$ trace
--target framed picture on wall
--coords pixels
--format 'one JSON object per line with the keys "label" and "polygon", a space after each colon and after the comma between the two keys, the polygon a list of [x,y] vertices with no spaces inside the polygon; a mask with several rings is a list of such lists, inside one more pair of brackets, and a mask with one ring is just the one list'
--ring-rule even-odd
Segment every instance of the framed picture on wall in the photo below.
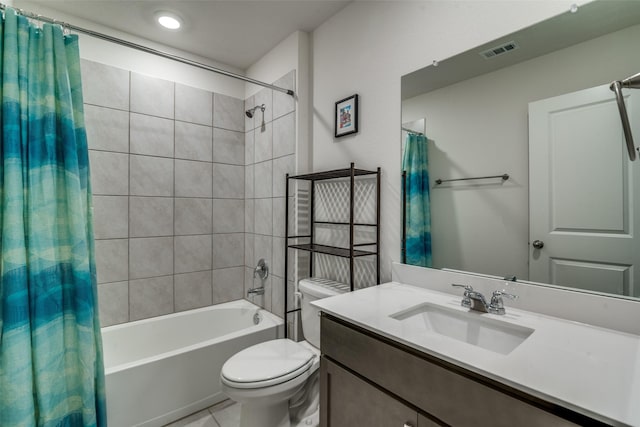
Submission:
{"label": "framed picture on wall", "polygon": [[335,103],[335,137],[338,138],[358,132],[358,95],[354,94]]}

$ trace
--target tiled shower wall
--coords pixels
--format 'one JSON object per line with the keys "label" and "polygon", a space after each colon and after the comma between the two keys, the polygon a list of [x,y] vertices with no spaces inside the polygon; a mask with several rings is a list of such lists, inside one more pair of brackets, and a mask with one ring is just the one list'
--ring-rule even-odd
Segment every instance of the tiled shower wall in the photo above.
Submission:
{"label": "tiled shower wall", "polygon": [[[256,110],[252,119],[245,117],[245,246],[245,289],[262,286],[261,280],[253,277],[253,271],[259,259],[264,258],[270,269],[270,275],[264,282],[265,292],[263,296],[250,297],[249,300],[264,307],[280,317],[284,317],[284,291],[285,179],[286,173],[294,174],[296,165],[295,158],[296,143],[295,102],[292,96],[266,88],[245,100],[245,109],[265,104],[264,116],[260,109]],[[295,70],[272,83],[280,87],[295,90]],[[292,280],[289,286],[292,291]]]}
{"label": "tiled shower wall", "polygon": [[243,298],[244,294],[245,227],[243,214],[245,206],[245,141],[244,104],[242,100],[88,61],[82,61],[82,69],[86,124],[89,142],[94,204],[94,220],[101,322],[105,326]]}

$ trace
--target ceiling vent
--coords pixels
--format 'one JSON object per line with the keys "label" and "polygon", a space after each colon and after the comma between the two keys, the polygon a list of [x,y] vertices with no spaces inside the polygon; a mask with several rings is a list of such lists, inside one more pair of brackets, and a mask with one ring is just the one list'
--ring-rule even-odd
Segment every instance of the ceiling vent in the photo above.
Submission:
{"label": "ceiling vent", "polygon": [[507,53],[517,49],[520,47],[513,41],[510,41],[483,51],[479,54],[486,59],[490,59]]}

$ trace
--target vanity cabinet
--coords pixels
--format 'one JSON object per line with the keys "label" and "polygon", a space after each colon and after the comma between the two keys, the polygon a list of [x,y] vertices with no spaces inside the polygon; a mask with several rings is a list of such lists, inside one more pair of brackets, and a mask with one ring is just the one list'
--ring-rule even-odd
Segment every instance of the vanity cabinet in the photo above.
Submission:
{"label": "vanity cabinet", "polygon": [[539,399],[430,355],[418,351],[323,313],[321,320],[321,427],[363,426],[372,427],[434,426],[447,425],[458,427],[490,426],[494,427],[533,426],[547,427],[603,424],[555,404]]}
{"label": "vanity cabinet", "polygon": [[434,427],[444,425],[433,422],[421,414],[414,408],[403,403],[384,391],[338,365],[324,356],[321,360],[320,376],[325,391],[322,397],[321,407],[328,409],[323,412],[324,418],[321,423],[322,426],[332,427],[347,426],[365,426]]}

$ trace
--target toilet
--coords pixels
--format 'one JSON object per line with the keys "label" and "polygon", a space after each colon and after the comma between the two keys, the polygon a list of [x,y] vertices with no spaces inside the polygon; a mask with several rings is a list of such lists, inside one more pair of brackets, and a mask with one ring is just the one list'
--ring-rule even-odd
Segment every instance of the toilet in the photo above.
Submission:
{"label": "toilet", "polygon": [[309,304],[313,301],[350,291],[348,285],[325,279],[310,278],[301,280],[298,285],[301,296],[301,314],[303,331],[306,341],[296,342],[289,339],[278,339],[264,342],[247,348],[233,355],[224,365],[221,371],[222,391],[233,400],[241,404],[241,416],[240,427],[283,427],[318,426],[318,403],[319,399],[318,372],[320,360],[320,323],[319,310]]}

